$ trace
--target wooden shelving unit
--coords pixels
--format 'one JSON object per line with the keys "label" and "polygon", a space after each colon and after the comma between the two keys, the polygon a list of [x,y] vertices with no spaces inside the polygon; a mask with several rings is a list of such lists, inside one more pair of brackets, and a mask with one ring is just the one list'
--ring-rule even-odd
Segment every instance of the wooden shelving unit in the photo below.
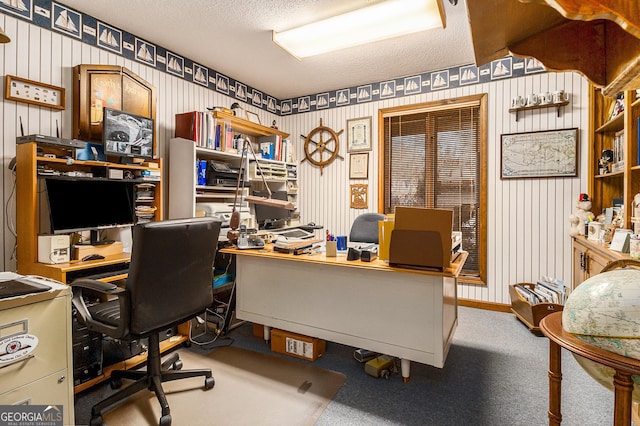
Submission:
{"label": "wooden shelving unit", "polygon": [[[113,269],[126,268],[130,260],[129,252],[108,256],[103,259],[90,261],[74,261],[67,263],[54,264],[38,263],[38,234],[48,232],[44,229],[46,222],[44,205],[46,201],[42,187],[42,176],[38,174],[38,165],[60,172],[72,171],[89,171],[98,169],[120,169],[134,172],[140,170],[162,170],[162,160],[156,160],[157,167],[110,162],[77,160],[71,161],[61,156],[74,157],[69,148],[34,142],[17,144],[16,169],[16,209],[19,213],[17,220],[17,243],[18,263],[17,272],[26,275],[36,275],[50,278],[67,284],[80,273],[87,273],[99,272],[109,268]],[[146,352],[119,363],[103,367],[102,374],[74,387],[74,393],[79,392],[109,378],[112,370],[135,367],[146,361]],[[156,207],[155,220],[161,220],[163,216],[162,181],[147,181],[132,179],[136,183],[153,183],[155,187],[154,198],[146,203]],[[161,343],[161,351],[164,352],[179,345],[188,340],[189,323],[178,326],[178,334]],[[126,279],[126,273],[114,273],[100,281],[113,282]],[[56,159],[44,155],[57,155]],[[83,178],[87,179],[107,179],[105,178]],[[81,193],[77,200],[81,203]]]}

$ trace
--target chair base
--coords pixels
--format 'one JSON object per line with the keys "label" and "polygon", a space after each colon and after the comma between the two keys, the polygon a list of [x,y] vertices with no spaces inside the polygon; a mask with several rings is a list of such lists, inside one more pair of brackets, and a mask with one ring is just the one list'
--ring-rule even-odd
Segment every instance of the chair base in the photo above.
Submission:
{"label": "chair base", "polygon": [[91,425],[103,425],[102,415],[122,403],[130,396],[141,390],[148,389],[154,392],[162,409],[162,414],[159,421],[160,425],[171,425],[170,408],[162,386],[162,382],[204,376],[205,380],[204,390],[208,390],[214,387],[215,382],[210,369],[180,370],[183,364],[176,352],[163,362],[161,362],[159,346],[159,336],[156,334],[149,336],[149,348],[146,371],[122,370],[116,370],[111,373],[111,384],[114,389],[121,386],[121,379],[135,380],[135,382],[105,399],[92,407],[92,414]]}

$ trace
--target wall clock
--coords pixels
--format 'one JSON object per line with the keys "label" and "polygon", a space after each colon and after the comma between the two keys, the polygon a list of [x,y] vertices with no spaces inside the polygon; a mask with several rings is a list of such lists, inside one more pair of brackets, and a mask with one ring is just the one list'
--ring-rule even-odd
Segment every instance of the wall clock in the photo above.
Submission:
{"label": "wall clock", "polygon": [[301,135],[305,140],[304,148],[305,156],[302,162],[307,161],[320,168],[321,175],[325,166],[331,163],[337,158],[344,160],[339,154],[339,137],[343,130],[336,132],[322,123],[322,119],[320,119],[320,125],[311,131],[307,136]]}

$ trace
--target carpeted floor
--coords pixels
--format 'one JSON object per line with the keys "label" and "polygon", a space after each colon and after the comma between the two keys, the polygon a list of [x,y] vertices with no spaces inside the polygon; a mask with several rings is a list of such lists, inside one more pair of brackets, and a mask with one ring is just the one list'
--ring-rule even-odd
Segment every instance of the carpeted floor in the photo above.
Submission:
{"label": "carpeted floor", "polygon": [[[271,355],[234,347],[223,347],[205,355],[182,349],[179,353],[185,369],[211,368],[216,382],[215,388],[207,391],[203,390],[204,378],[194,378],[169,382],[163,385],[170,405],[173,424],[184,425],[311,425],[315,422],[340,387],[344,384],[345,378],[343,374],[321,369],[312,365],[306,365]],[[151,392],[139,392],[128,402],[108,412],[104,417],[104,421],[111,426],[124,425],[128,426],[152,424],[156,423],[162,414],[157,400]]]}
{"label": "carpeted floor", "polygon": [[[459,324],[444,368],[440,369],[412,362],[410,383],[403,383],[398,373],[386,380],[371,377],[364,373],[364,366],[353,359],[353,348],[328,341],[325,355],[312,363],[278,354],[272,355],[297,363],[340,372],[346,376],[345,385],[340,388],[317,420],[316,425],[492,425],[547,425],[548,393],[548,340],[544,337],[535,336],[511,314],[460,307],[459,312]],[[562,396],[563,426],[584,426],[613,424],[613,394],[590,378],[567,351],[563,351],[563,392]],[[253,336],[251,324],[237,328],[212,345],[201,347],[194,345],[187,351],[204,354],[220,350],[212,347],[227,344],[265,354],[272,354],[264,341]],[[80,394],[76,406],[76,422],[88,421],[90,409],[89,397]],[[258,411],[246,396],[245,410]],[[210,425],[225,424],[223,418],[210,418]],[[220,382],[214,370],[216,389]],[[191,368],[186,361],[184,369]],[[256,424],[267,424],[265,420]],[[89,395],[98,391],[90,390]]]}

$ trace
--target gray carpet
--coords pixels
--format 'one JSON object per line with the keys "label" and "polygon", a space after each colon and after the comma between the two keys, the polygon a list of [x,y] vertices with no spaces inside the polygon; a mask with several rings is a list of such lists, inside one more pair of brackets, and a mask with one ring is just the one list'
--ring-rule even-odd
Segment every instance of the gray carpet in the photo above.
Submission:
{"label": "gray carpet", "polygon": [[[365,374],[363,365],[353,359],[353,348],[329,342],[324,356],[312,363],[318,367],[344,373],[347,379],[318,420],[317,425],[534,425],[546,425],[548,404],[548,339],[534,335],[511,314],[500,313],[461,307],[459,311],[459,324],[444,368],[440,369],[412,362],[410,383],[403,383],[398,373],[387,379],[377,379]],[[613,424],[613,393],[598,384],[584,372],[570,354],[563,350],[563,390],[562,397],[563,425],[600,425]],[[271,353],[268,346],[260,339],[253,337],[252,328],[250,324],[237,328],[217,344],[231,343],[235,346],[259,352]],[[90,390],[76,397],[76,421],[80,424],[87,421],[92,399]],[[207,352],[206,348],[191,347],[190,351]],[[281,355],[277,355],[303,363],[309,362]]]}

